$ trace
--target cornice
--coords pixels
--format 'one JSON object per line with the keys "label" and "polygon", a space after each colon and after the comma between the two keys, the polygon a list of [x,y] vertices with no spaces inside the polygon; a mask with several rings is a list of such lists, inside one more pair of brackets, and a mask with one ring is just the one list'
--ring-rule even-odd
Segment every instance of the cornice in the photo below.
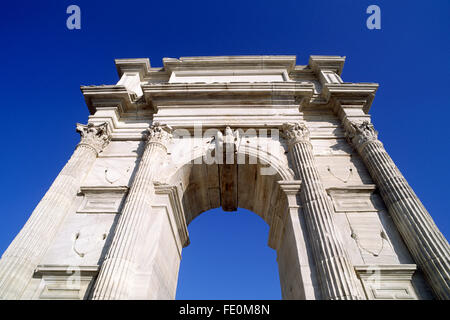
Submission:
{"label": "cornice", "polygon": [[[91,115],[101,108],[116,107],[120,114],[138,110],[146,112],[155,113],[157,109],[154,99],[159,97],[170,101],[171,97],[178,99],[193,100],[190,98],[211,97],[239,97],[260,95],[268,97],[272,95],[285,96],[294,96],[303,107],[311,103],[328,104],[335,105],[335,101],[339,102],[352,100],[351,104],[357,100],[363,111],[367,114],[378,87],[377,83],[332,83],[322,83],[320,96],[314,92],[314,84],[324,72],[341,74],[346,57],[338,56],[310,56],[308,65],[296,65],[296,55],[265,55],[263,56],[232,56],[198,57],[163,58],[164,68],[152,68],[149,59],[145,58],[133,59],[115,59],[116,67],[120,77],[127,72],[139,73],[141,81],[141,88],[144,93],[142,99],[121,85],[82,86],[81,90]],[[273,72],[279,69],[294,77],[296,81],[258,82],[168,83],[170,75],[173,71],[181,73],[197,73],[202,74],[207,72],[227,74],[231,72]]]}
{"label": "cornice", "polygon": [[332,192],[364,192],[362,193],[370,192],[374,192],[376,189],[376,185],[372,184],[367,184],[363,185],[346,186],[340,187],[331,187],[326,189],[327,191]]}
{"label": "cornice", "polygon": [[201,83],[168,83],[160,84],[142,85],[142,89],[146,97],[161,96],[186,95],[192,96],[193,95],[215,94],[220,95],[233,95],[266,94],[289,95],[311,97],[314,89],[313,84],[309,83],[287,82],[266,82],[264,83],[213,83],[209,84]]}
{"label": "cornice", "polygon": [[309,65],[312,70],[317,73],[318,72],[322,70],[329,70],[334,72],[339,75],[341,76],[346,57],[344,56],[329,56],[311,55],[309,59]]}
{"label": "cornice", "polygon": [[334,99],[340,102],[346,102],[350,104],[354,102],[363,103],[363,111],[367,114],[369,111],[376,93],[379,86],[377,83],[328,83],[323,86],[323,90],[324,96],[327,101],[330,101],[330,99]]}
{"label": "cornice", "polygon": [[374,83],[326,83],[323,89],[327,94],[344,95],[352,95],[363,96],[371,94],[375,94],[380,84]]}
{"label": "cornice", "polygon": [[136,95],[130,92],[123,85],[102,85],[100,86],[81,86],[80,89],[84,96],[86,104],[91,114],[93,114],[100,108],[104,108],[117,107],[120,113],[121,113],[136,109],[138,104],[142,104],[142,109],[148,108],[152,109],[152,105],[145,105],[145,102],[137,99]]}
{"label": "cornice", "polygon": [[300,192],[301,188],[302,182],[301,180],[281,180],[276,182],[278,183],[278,184],[283,191],[288,195],[296,195]]}
{"label": "cornice", "polygon": [[366,279],[370,279],[375,274],[387,280],[387,279],[395,281],[406,280],[410,280],[417,269],[416,264],[391,264],[387,265],[354,265],[355,270],[360,278]]}
{"label": "cornice", "polygon": [[115,59],[115,65],[120,79],[124,73],[127,72],[134,72],[139,73],[141,81],[143,81],[146,76],[148,76],[151,70],[150,61],[148,58],[139,58],[135,59]]}
{"label": "cornice", "polygon": [[85,94],[89,94],[96,93],[94,94],[104,93],[108,94],[113,93],[128,93],[128,92],[125,87],[126,86],[118,85],[90,85],[88,86],[80,86],[81,91]]}
{"label": "cornice", "polygon": [[98,265],[81,265],[77,266],[69,265],[38,265],[34,271],[34,275],[39,276],[47,275],[51,275],[70,276],[74,271],[78,272],[80,276],[96,276],[100,268]]}
{"label": "cornice", "polygon": [[129,188],[126,186],[81,186],[80,189],[80,193],[86,194],[87,193],[102,193],[100,194],[107,193],[118,193],[122,194],[123,193],[127,193]]}
{"label": "cornice", "polygon": [[131,105],[132,101],[131,102],[130,94],[124,86],[110,85],[103,85],[99,86],[81,86],[80,89],[85,99],[86,104],[91,114],[94,114],[99,107],[118,107],[120,112],[124,111],[127,107]]}

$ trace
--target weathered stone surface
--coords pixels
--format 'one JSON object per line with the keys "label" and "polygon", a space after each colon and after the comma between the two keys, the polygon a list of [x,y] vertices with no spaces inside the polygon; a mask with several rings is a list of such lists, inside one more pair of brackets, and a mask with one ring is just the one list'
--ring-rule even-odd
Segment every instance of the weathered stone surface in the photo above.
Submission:
{"label": "weathered stone surface", "polygon": [[253,211],[269,225],[268,246],[277,251],[282,299],[448,299],[448,243],[387,154],[370,123],[369,111],[378,84],[343,82],[341,75],[345,58],[333,56],[311,56],[308,66],[298,66],[294,56],[238,56],[164,59],[162,68],[152,68],[148,59],[121,59],[115,61],[120,79],[116,85],[84,86],[81,90],[90,111],[89,124],[76,126],[83,137],[71,158],[0,261],[0,299],[174,299],[183,248],[189,244],[188,224],[203,212],[221,206],[226,210],[244,208]]}
{"label": "weathered stone surface", "polygon": [[431,217],[423,205],[396,166],[378,139],[378,133],[370,122],[365,121],[358,123],[350,122],[349,129],[349,137],[360,154],[373,178],[379,187],[382,196],[389,211],[412,255],[417,263],[422,269],[437,297],[446,300],[450,300],[450,247],[446,239],[438,229]]}
{"label": "weathered stone surface", "polygon": [[21,297],[36,267],[53,240],[60,226],[73,202],[82,181],[88,173],[98,154],[106,145],[110,139],[108,131],[108,125],[105,123],[97,125],[90,123],[86,125],[77,124],[77,130],[81,135],[81,140],[72,156],[36,208],[23,228],[5,252],[0,261],[0,298],[7,299],[16,299]]}
{"label": "weathered stone surface", "polygon": [[288,142],[294,168],[302,182],[301,195],[310,237],[320,281],[323,298],[328,299],[349,300],[360,299],[354,275],[354,271],[339,235],[333,217],[333,212],[314,160],[309,130],[303,122],[283,125],[285,136]]}

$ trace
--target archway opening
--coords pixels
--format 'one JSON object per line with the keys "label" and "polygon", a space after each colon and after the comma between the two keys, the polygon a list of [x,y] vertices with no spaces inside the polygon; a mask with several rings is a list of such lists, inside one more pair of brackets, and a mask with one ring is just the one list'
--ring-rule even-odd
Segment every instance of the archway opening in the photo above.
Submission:
{"label": "archway opening", "polygon": [[176,299],[194,300],[199,299],[251,299],[255,300],[272,299],[281,299],[281,292],[276,251],[267,246],[267,240],[269,233],[269,226],[257,215],[251,211],[240,208],[234,212],[224,212],[220,207],[203,213],[188,226],[191,244],[183,250],[183,256],[180,267],[176,295]]}
{"label": "archway opening", "polygon": [[[187,157],[186,162],[182,161],[175,172],[167,172],[167,177],[164,181],[165,185],[177,186],[180,196],[180,208],[187,226],[190,240],[178,255],[182,259],[171,269],[177,271],[173,278],[173,296],[177,299],[280,299],[305,299],[308,294],[305,290],[305,284],[310,287],[310,271],[306,245],[296,207],[296,199],[291,197],[292,209],[289,207],[288,194],[292,188],[299,188],[292,173],[283,161],[265,153],[261,153],[257,156],[245,154],[246,161],[227,168],[222,164],[208,164],[195,157]],[[270,269],[261,271],[266,278],[271,277],[271,285],[260,278],[252,284],[244,284],[245,280],[251,279],[262,266]],[[265,252],[268,258],[254,258],[247,261],[253,253]],[[245,249],[244,245],[253,243],[259,249],[251,248]],[[250,224],[238,220],[245,218],[253,220]],[[267,285],[269,289],[259,290],[259,285]],[[236,238],[236,233],[244,236],[239,242]],[[225,281],[226,285],[220,287],[219,281]],[[260,236],[253,236],[252,232],[260,232]],[[212,292],[210,288],[218,288],[219,292]],[[254,230],[259,227],[261,231]]]}

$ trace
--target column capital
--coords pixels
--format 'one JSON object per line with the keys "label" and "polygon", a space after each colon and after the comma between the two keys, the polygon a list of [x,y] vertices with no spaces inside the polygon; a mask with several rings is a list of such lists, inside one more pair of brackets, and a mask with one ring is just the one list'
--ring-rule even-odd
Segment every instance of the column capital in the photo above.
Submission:
{"label": "column capital", "polygon": [[108,123],[104,123],[96,125],[92,123],[89,123],[86,125],[78,123],[76,125],[76,131],[80,133],[81,140],[78,146],[84,145],[90,147],[95,150],[98,154],[104,149],[111,139],[111,135],[108,129]]}
{"label": "column capital", "polygon": [[167,148],[167,143],[171,140],[172,136],[173,129],[169,126],[165,124],[162,124],[158,122],[154,122],[146,131],[145,133],[147,144],[151,144],[153,143],[160,144],[162,147]]}
{"label": "column capital", "polygon": [[284,123],[282,127],[282,136],[287,140],[289,147],[291,147],[296,144],[301,142],[310,144],[310,132],[306,125],[307,124],[295,122],[297,123]]}
{"label": "column capital", "polygon": [[348,121],[348,125],[344,127],[346,127],[346,131],[347,137],[356,149],[360,149],[364,146],[369,142],[379,141],[378,138],[378,131],[376,131],[374,126],[371,122],[367,121],[369,120],[359,121],[360,122],[352,121]]}

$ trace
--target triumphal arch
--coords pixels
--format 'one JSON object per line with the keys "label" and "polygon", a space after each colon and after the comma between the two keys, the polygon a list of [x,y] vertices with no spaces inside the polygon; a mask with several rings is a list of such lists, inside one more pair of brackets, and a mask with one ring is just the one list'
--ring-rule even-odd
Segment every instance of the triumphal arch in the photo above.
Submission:
{"label": "triumphal arch", "polygon": [[345,58],[337,56],[311,56],[307,65],[296,65],[296,56],[227,56],[210,57],[164,58],[162,67],[151,67],[148,59],[121,59],[115,61],[119,77],[118,84],[80,87],[91,115],[86,124],[75,125],[81,137],[71,157],[31,215],[28,221],[3,255],[0,264],[0,297],[4,299],[174,299],[183,248],[189,244],[188,224],[196,217],[209,209],[221,207],[226,211],[234,211],[240,207],[256,212],[270,227],[267,244],[276,251],[283,299],[449,299],[449,244],[388,154],[368,114],[378,87],[376,83],[351,83],[342,81],[341,75]]}

